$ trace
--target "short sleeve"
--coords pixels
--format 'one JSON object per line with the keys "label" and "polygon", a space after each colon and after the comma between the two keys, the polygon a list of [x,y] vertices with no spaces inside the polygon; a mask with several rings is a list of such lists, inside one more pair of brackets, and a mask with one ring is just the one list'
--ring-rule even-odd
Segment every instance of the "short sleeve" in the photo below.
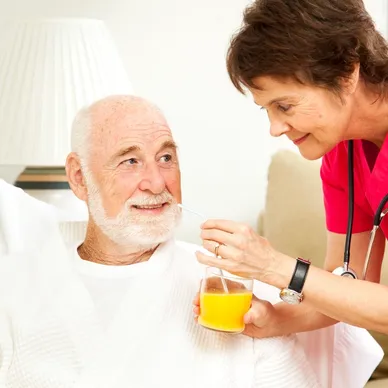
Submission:
{"label": "short sleeve", "polygon": [[[322,164],[320,173],[322,182],[323,195],[326,218],[326,226],[328,231],[341,234],[346,234],[348,219],[348,195],[347,148],[342,143],[333,150],[324,156],[322,160]],[[355,179],[355,202],[352,233],[358,233],[371,230],[373,222],[373,216],[365,210],[364,204],[365,200],[364,190],[359,179]],[[357,178],[357,173],[355,170],[355,178]]]}

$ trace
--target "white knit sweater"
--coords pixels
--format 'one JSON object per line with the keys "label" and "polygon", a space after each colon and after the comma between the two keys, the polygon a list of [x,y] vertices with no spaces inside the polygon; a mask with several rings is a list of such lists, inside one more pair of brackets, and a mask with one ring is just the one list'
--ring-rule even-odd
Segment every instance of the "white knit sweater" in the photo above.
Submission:
{"label": "white knit sweater", "polygon": [[72,259],[54,237],[47,235],[48,241],[37,255],[20,254],[3,257],[0,264],[0,292],[1,298],[0,327],[0,388],[11,388],[181,388],[227,388],[284,387],[311,388],[319,386],[303,350],[295,337],[261,340],[254,340],[242,335],[229,335],[206,330],[193,321],[192,299],[198,289],[201,272],[191,246],[171,241],[161,246],[152,257],[149,264],[132,276],[127,289],[111,318],[103,325],[90,292]]}

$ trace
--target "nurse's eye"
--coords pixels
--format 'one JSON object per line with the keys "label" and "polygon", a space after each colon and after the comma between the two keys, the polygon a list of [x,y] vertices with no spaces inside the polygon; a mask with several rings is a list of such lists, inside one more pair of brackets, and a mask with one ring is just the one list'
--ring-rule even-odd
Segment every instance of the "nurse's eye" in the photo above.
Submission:
{"label": "nurse's eye", "polygon": [[278,104],[277,106],[280,111],[282,112],[286,112],[290,110],[291,109],[291,105],[285,104]]}

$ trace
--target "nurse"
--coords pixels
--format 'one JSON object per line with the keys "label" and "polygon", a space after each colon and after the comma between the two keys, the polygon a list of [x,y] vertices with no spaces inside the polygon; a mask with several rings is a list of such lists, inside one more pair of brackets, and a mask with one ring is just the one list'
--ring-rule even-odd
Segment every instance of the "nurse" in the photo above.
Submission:
{"label": "nurse", "polygon": [[[245,319],[248,324],[246,334],[256,337],[274,336],[313,330],[329,326],[339,321],[388,334],[388,288],[379,284],[382,261],[388,230],[388,216],[383,219],[375,237],[369,265],[364,281],[362,275],[374,215],[381,201],[388,191],[388,44],[375,27],[361,0],[256,0],[245,12],[243,26],[231,41],[227,59],[227,67],[231,81],[240,92],[252,94],[256,104],[268,113],[271,135],[276,137],[284,135],[297,146],[302,156],[309,160],[322,159],[321,175],[326,215],[327,235],[327,253],[324,270],[310,265],[309,258],[289,257],[273,248],[270,243],[245,225],[227,220],[209,220],[202,225],[201,237],[205,248],[217,254],[218,258],[197,253],[198,261],[244,276],[251,277],[279,288],[283,302],[275,305],[256,300]],[[358,280],[335,275],[331,272],[342,266],[348,221],[348,152],[349,140],[353,140],[354,164],[354,211],[350,253],[350,266],[357,274]],[[193,310],[199,312],[198,299]]]}

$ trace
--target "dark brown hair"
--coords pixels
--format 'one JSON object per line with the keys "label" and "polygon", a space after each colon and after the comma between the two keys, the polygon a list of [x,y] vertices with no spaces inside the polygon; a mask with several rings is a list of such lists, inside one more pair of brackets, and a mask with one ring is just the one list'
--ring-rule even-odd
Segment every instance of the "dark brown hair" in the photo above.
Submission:
{"label": "dark brown hair", "polygon": [[378,86],[380,93],[384,91],[388,73],[388,45],[384,38],[376,29],[372,19],[366,11],[362,0],[257,0],[245,10],[242,27],[232,39],[227,56],[227,68],[231,81],[238,90],[243,93],[245,87],[255,88],[252,79],[266,75],[281,77],[292,77],[300,82],[322,87],[337,92],[341,91],[341,81],[351,75],[356,64],[360,64],[360,75],[367,84]]}

